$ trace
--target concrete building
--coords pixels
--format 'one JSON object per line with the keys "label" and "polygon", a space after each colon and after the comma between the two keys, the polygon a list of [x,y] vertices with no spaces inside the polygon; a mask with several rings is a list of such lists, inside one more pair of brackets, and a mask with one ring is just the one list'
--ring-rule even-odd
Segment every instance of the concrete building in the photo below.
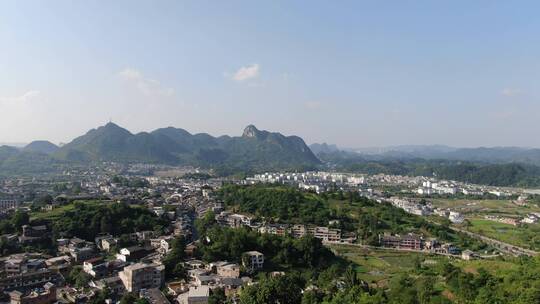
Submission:
{"label": "concrete building", "polygon": [[224,265],[217,265],[216,267],[216,271],[217,275],[222,277],[239,278],[240,276],[240,266],[237,264],[232,263],[228,263]]}
{"label": "concrete building", "polygon": [[207,286],[196,286],[194,287],[190,287],[189,291],[178,296],[177,300],[179,304],[207,304],[208,302],[210,292],[210,288]]}
{"label": "concrete building", "polygon": [[334,229],[326,227],[313,227],[308,229],[309,234],[311,234],[316,238],[320,239],[324,242],[339,242],[341,239],[341,230],[339,229]]}
{"label": "concrete building", "polygon": [[397,236],[389,235],[379,235],[379,241],[381,246],[385,247],[402,249],[421,250],[423,247],[423,239],[419,236],[412,234],[402,236],[396,235]]}
{"label": "concrete building", "polygon": [[453,223],[457,223],[458,224],[463,223],[463,222],[465,219],[463,215],[458,212],[452,211],[450,211],[448,216],[449,220]]}
{"label": "concrete building", "polygon": [[264,255],[261,253],[257,251],[249,251],[244,253],[242,258],[243,266],[247,269],[252,272],[256,271],[254,270],[262,269],[264,265]]}
{"label": "concrete building", "polygon": [[126,262],[131,261],[135,261],[140,259],[149,253],[143,248],[139,246],[133,246],[131,247],[123,248],[121,249],[119,254],[116,254],[116,258],[119,260]]}
{"label": "concrete building", "polygon": [[158,264],[153,264],[137,263],[125,267],[124,270],[119,273],[119,276],[123,283],[125,288],[129,292],[138,292],[142,289],[160,288],[163,283],[164,279],[164,265]]}
{"label": "concrete building", "polygon": [[0,200],[0,212],[16,209],[20,206],[20,204],[17,200],[11,199],[4,199]]}
{"label": "concrete building", "polygon": [[30,272],[26,272],[18,275],[14,275],[2,278],[0,278],[0,291],[30,288],[33,288],[37,286],[41,286],[49,282],[57,282],[61,279],[57,273],[54,273],[47,269],[39,269],[41,270]]}
{"label": "concrete building", "polygon": [[48,304],[56,302],[57,298],[56,288],[54,284],[50,283],[46,283],[42,288],[36,288],[25,293],[16,290],[9,293],[10,300],[10,304]]}

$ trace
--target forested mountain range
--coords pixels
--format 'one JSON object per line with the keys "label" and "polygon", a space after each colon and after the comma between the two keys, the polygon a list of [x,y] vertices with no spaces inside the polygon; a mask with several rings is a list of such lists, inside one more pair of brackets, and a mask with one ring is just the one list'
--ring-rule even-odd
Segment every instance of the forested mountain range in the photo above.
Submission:
{"label": "forested mountain range", "polygon": [[[158,129],[154,131],[134,134],[112,122],[105,125],[89,131],[85,134],[60,147],[45,141],[34,142],[21,149],[5,146],[0,147],[0,169],[7,171],[13,171],[12,164],[20,164],[22,160],[33,159],[22,167],[29,167],[33,166],[41,168],[46,166],[67,163],[82,163],[108,161],[127,163],[148,163],[178,165],[189,165],[209,167],[226,167],[235,170],[254,170],[299,168],[313,168],[320,164],[319,160],[299,136],[287,136],[277,133],[259,130],[253,125],[247,126],[241,136],[226,136],[214,137],[206,133],[192,134],[183,129],[170,127]],[[33,168],[26,170],[20,167],[16,172],[22,171],[35,172]]]}

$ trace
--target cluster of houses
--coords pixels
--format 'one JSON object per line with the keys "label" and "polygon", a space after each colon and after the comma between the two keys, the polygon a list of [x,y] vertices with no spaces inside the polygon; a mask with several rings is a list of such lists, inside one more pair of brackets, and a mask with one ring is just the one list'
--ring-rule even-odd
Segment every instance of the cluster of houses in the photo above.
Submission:
{"label": "cluster of houses", "polygon": [[[171,223],[163,235],[152,231],[140,231],[121,236],[100,235],[91,241],[76,237],[52,239],[53,233],[47,225],[24,225],[19,233],[0,236],[3,242],[7,244],[27,245],[54,244],[55,256],[38,253],[13,254],[0,258],[0,301],[22,304],[81,303],[97,296],[104,290],[109,290],[111,298],[117,300],[126,293],[132,293],[146,299],[152,304],[183,303],[207,303],[211,289],[222,288],[228,295],[235,296],[241,288],[252,281],[250,276],[264,267],[264,254],[256,251],[249,251],[242,254],[240,264],[218,261],[211,263],[204,263],[193,259],[197,244],[192,242],[186,246],[185,255],[190,258],[184,262],[189,275],[188,280],[179,282],[166,282],[163,260],[172,250],[172,242],[177,236],[182,236],[187,240],[193,240],[194,218],[203,216],[210,211],[220,214],[224,209],[222,204],[216,201],[212,194],[212,187],[205,185],[199,181],[191,182],[172,181],[167,178],[148,178],[151,187],[159,187],[162,191],[161,201],[150,198],[143,202],[151,212]],[[67,278],[72,277],[75,268],[89,280],[83,286],[71,285]],[[226,219],[228,226],[251,225],[249,217],[233,217]],[[108,183],[106,187],[98,191],[108,191],[111,196],[120,195],[125,186]],[[6,202],[3,206],[20,208],[20,205]],[[88,187],[102,187],[97,184]],[[127,246],[121,244],[127,243],[135,245]]]}
{"label": "cluster of houses", "polygon": [[257,174],[252,177],[245,178],[245,182],[249,184],[262,183],[276,183],[294,186],[304,190],[310,190],[319,193],[328,191],[332,189],[338,188],[343,190],[347,189],[354,190],[360,185],[365,184],[365,177],[361,175],[327,172],[310,172],[298,173],[285,172],[281,173],[271,173]]}
{"label": "cluster of houses", "polygon": [[[0,259],[0,290],[9,296],[11,303],[53,303],[61,299],[65,301],[77,303],[94,296],[100,290],[108,288],[116,294],[120,295],[125,292],[132,292],[137,293],[143,290],[162,287],[164,283],[164,266],[160,263],[161,259],[170,249],[171,237],[156,237],[150,232],[133,233],[133,238],[147,245],[121,248],[113,259],[106,259],[108,253],[118,240],[110,236],[99,236],[92,242],[76,238],[56,240],[58,256],[51,257],[43,254],[33,253],[14,254]],[[66,287],[65,279],[77,265],[90,279],[88,286],[91,290],[85,291]]]}
{"label": "cluster of houses", "polygon": [[392,197],[386,200],[394,206],[402,209],[408,213],[423,216],[431,215],[433,212],[433,208],[431,204],[427,202],[423,204],[413,199],[394,197]]}
{"label": "cluster of houses", "polygon": [[532,213],[530,213],[526,215],[522,218],[506,217],[502,216],[490,215],[485,215],[484,218],[488,220],[498,222],[515,226],[517,226],[521,224],[534,224],[539,222],[540,218],[540,213],[536,212]]}
{"label": "cluster of houses", "polygon": [[210,291],[217,288],[222,288],[226,296],[233,299],[237,298],[239,292],[243,286],[252,284],[252,279],[247,275],[242,276],[242,273],[251,274],[263,268],[264,266],[264,255],[256,251],[250,251],[242,254],[242,265],[225,261],[219,261],[207,263],[197,260],[190,260],[185,263],[188,270],[189,282],[172,282],[167,285],[169,292],[177,297],[176,299],[179,304],[208,303]]}
{"label": "cluster of houses", "polygon": [[[216,222],[221,225],[236,228],[244,226],[256,230],[261,233],[273,234],[282,236],[289,235],[293,237],[298,238],[308,235],[311,235],[319,239],[324,242],[345,243],[353,243],[356,239],[355,233],[343,233],[341,229],[309,225],[297,224],[293,225],[285,224],[271,224],[257,223],[253,222],[251,217],[244,215],[232,213],[227,211],[223,211],[215,216]],[[335,221],[331,224],[338,224]]]}
{"label": "cluster of houses", "polygon": [[448,182],[433,182],[429,180],[427,181],[422,182],[422,186],[418,188],[417,193],[421,195],[444,194],[448,194],[453,195],[458,193],[458,188],[455,184]]}
{"label": "cluster of houses", "polygon": [[447,209],[438,208],[434,208],[430,202],[425,202],[421,203],[418,199],[408,198],[393,197],[383,200],[390,203],[394,206],[402,209],[408,213],[421,216],[428,216],[434,214],[443,217],[447,218],[453,223],[459,224],[464,222],[465,218],[461,213]]}
{"label": "cluster of houses", "polygon": [[461,194],[471,196],[482,196],[486,194],[492,195],[498,197],[507,197],[518,194],[518,192],[507,189],[501,189],[497,187],[474,185],[452,181],[442,180],[437,180],[433,178],[425,178],[415,192],[420,195],[452,195]]}
{"label": "cluster of houses", "polygon": [[411,176],[392,175],[384,174],[368,175],[333,172],[308,172],[301,173],[281,172],[259,174],[246,178],[243,182],[248,184],[263,183],[277,183],[295,186],[301,189],[314,191],[319,193],[337,189],[355,191],[360,191],[371,186],[384,185],[393,185],[404,186],[410,189],[414,189],[414,192],[421,196],[440,195],[455,195],[460,194],[474,196],[481,196],[488,194],[500,197],[504,197],[518,194],[517,191],[488,186],[473,185],[454,181],[444,180],[439,180],[433,177]]}

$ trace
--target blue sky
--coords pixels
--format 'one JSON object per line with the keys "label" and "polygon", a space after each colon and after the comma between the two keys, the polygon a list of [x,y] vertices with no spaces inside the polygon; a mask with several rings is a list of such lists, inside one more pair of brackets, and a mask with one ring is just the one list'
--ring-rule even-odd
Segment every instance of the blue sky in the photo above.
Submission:
{"label": "blue sky", "polygon": [[360,147],[411,144],[446,144],[456,146],[540,146],[539,136],[540,23],[538,2],[482,1],[193,1],[0,1],[0,142],[27,142],[34,139],[49,139],[55,142],[66,142],[90,129],[112,120],[136,133],[166,126],[182,127],[191,132],[239,135],[247,124],[254,124],[260,128],[302,136],[308,143],[325,141],[348,147]]}

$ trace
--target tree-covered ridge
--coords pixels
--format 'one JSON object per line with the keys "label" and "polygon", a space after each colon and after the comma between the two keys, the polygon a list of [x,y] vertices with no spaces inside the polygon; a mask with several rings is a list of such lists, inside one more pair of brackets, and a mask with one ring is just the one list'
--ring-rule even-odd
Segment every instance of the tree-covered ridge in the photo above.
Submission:
{"label": "tree-covered ridge", "polygon": [[66,211],[59,215],[51,225],[56,235],[75,236],[88,240],[92,240],[101,233],[108,233],[114,235],[119,235],[137,232],[147,230],[162,230],[166,225],[165,221],[157,217],[146,208],[136,207],[132,207],[123,203],[106,203],[74,202],[74,208]]}
{"label": "tree-covered ridge", "polygon": [[219,194],[228,208],[241,213],[251,214],[268,222],[302,224],[328,226],[331,220],[338,220],[332,226],[348,232],[356,232],[359,242],[371,245],[378,245],[379,235],[384,233],[399,234],[414,233],[436,238],[442,241],[451,242],[460,247],[477,250],[486,248],[484,244],[465,235],[451,230],[448,222],[438,225],[430,222],[420,216],[410,214],[388,203],[378,203],[365,197],[360,196],[357,192],[342,192],[324,193],[319,195],[290,187],[261,184],[257,185],[227,185],[221,188]]}
{"label": "tree-covered ridge", "polygon": [[5,146],[0,146],[0,177],[14,175],[33,175],[51,173],[59,173],[70,164],[66,162],[53,158],[45,153],[22,150],[13,147]]}
{"label": "tree-covered ridge", "polygon": [[198,226],[205,226],[203,238],[198,250],[202,259],[209,262],[219,260],[223,260],[241,262],[243,252],[256,250],[265,254],[265,268],[268,270],[276,270],[306,268],[314,270],[322,269],[331,265],[335,258],[329,249],[323,246],[320,240],[310,236],[295,239],[291,237],[284,237],[267,234],[261,234],[248,228],[229,228],[216,225],[210,214],[203,220],[199,221]]}
{"label": "tree-covered ridge", "polygon": [[263,218],[270,219],[280,223],[306,223],[321,225],[327,225],[328,221],[335,218],[327,204],[317,194],[303,192],[293,188],[279,186],[257,185],[252,186],[226,185],[220,189],[219,195],[226,205],[240,212],[247,213]]}

